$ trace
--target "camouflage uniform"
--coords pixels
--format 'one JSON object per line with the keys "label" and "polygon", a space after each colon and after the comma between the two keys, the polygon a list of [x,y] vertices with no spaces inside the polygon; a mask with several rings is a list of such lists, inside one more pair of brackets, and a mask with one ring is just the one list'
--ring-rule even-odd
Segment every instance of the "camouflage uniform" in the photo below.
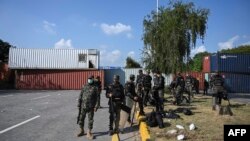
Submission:
{"label": "camouflage uniform", "polygon": [[156,100],[155,107],[156,105],[156,111],[159,112],[163,112],[163,102],[160,96],[159,97],[160,82],[160,78],[156,75],[154,75],[153,82],[154,82],[153,91],[152,91],[154,99]]}
{"label": "camouflage uniform", "polygon": [[221,101],[223,97],[224,93],[224,91],[225,91],[223,86],[224,84],[224,80],[221,75],[217,74],[213,76],[210,81],[212,89],[212,94],[213,92],[212,96],[213,98],[212,102],[213,100],[212,106],[213,104],[213,108],[214,110],[216,105],[220,106],[221,105]]}
{"label": "camouflage uniform", "polygon": [[139,75],[137,75],[136,84],[136,90],[137,94],[141,96],[142,97],[144,97],[143,90],[142,91],[143,86],[143,82],[144,74],[143,75],[142,70],[139,70]]}
{"label": "camouflage uniform", "polygon": [[175,98],[176,100],[175,101],[177,105],[181,104],[183,98],[183,94],[185,87],[185,82],[183,76],[182,76],[179,74],[176,79],[176,94]]}
{"label": "camouflage uniform", "polygon": [[94,117],[94,108],[97,108],[97,101],[98,95],[97,88],[93,85],[87,84],[82,88],[78,101],[78,107],[80,108],[81,112],[79,119],[79,122],[80,128],[84,128],[84,123],[86,115],[87,113],[88,115],[88,127],[90,131],[93,127]]}
{"label": "camouflage uniform", "polygon": [[[133,81],[127,81],[125,85],[125,95],[132,99],[132,100],[137,102],[139,103],[140,113],[142,115],[144,115],[143,106],[143,101],[141,97],[137,95],[136,96],[135,89],[135,85]],[[137,97],[137,100],[134,100],[135,97]]]}
{"label": "camouflage uniform", "polygon": [[143,78],[143,87],[144,93],[143,91],[144,95],[143,100],[143,104],[146,106],[147,105],[148,97],[150,91],[152,86],[151,81],[152,81],[152,77],[148,74],[149,75],[145,75]]}
{"label": "camouflage uniform", "polygon": [[98,91],[98,97],[97,104],[100,109],[100,105],[101,93],[102,88],[101,81],[97,79],[95,82],[95,86],[97,87]]}
{"label": "camouflage uniform", "polygon": [[185,87],[188,94],[188,98],[190,102],[191,100],[191,96],[194,97],[192,89],[193,89],[193,86],[194,84],[192,76],[191,77],[190,75],[186,77],[185,83]]}

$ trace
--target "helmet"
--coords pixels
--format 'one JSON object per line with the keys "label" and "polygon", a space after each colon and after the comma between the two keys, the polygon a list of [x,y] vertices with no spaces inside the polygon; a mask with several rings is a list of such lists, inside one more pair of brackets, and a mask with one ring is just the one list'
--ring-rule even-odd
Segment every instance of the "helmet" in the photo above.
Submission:
{"label": "helmet", "polygon": [[135,75],[133,74],[132,74],[129,76],[130,80],[134,80],[135,79]]}
{"label": "helmet", "polygon": [[143,72],[140,68],[139,73],[143,73]]}
{"label": "helmet", "polygon": [[119,80],[119,75],[114,75],[113,79],[115,80]]}

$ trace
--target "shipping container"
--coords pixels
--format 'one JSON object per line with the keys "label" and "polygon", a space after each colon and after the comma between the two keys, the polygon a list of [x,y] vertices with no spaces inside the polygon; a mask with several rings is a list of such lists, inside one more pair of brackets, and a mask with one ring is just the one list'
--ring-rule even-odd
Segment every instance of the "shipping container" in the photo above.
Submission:
{"label": "shipping container", "polygon": [[204,90],[204,83],[205,77],[205,73],[201,72],[186,72],[181,74],[184,78],[185,80],[187,75],[188,74],[195,78],[199,81],[199,90]]}
{"label": "shipping container", "polygon": [[210,65],[211,61],[210,63],[210,56],[204,56],[203,58],[203,62],[202,67],[203,65],[202,70],[202,72],[206,73],[211,72]]}
{"label": "shipping container", "polygon": [[249,74],[250,74],[250,54],[230,54],[222,53],[219,53],[211,55],[210,59],[211,71],[212,72],[217,72],[215,71],[221,72],[232,73]]}
{"label": "shipping container", "polygon": [[[120,68],[118,69],[105,69],[105,85],[111,84],[113,81],[113,76],[116,74],[120,76],[120,83],[123,85],[129,80],[129,76],[132,74],[136,75],[135,76],[135,81],[137,78],[138,73],[139,75],[139,70],[141,70],[142,69],[144,74],[147,72],[141,68]],[[162,74],[165,79],[165,86],[169,85],[173,79],[172,75],[170,74],[168,75]],[[153,76],[152,71],[150,74],[153,80]],[[153,85],[153,81],[152,79],[152,83]]]}
{"label": "shipping container", "polygon": [[9,70],[8,69],[8,64],[4,63],[0,63],[0,80],[7,79],[8,79]]}
{"label": "shipping container", "polygon": [[[250,93],[250,74],[246,74],[232,73],[220,73],[224,79],[224,85],[226,89],[229,93]],[[208,76],[208,80],[209,82],[211,78],[214,73],[206,73],[207,74],[204,74]]]}
{"label": "shipping container", "polygon": [[69,69],[84,69],[93,68],[97,69],[99,68],[100,60],[100,53],[98,50],[94,49],[37,49],[17,48],[10,48],[9,55],[9,68],[12,69],[64,69],[68,70]]}
{"label": "shipping container", "polygon": [[224,73],[222,74],[225,80],[225,86],[227,91],[231,93],[250,93],[250,75],[242,74],[228,73]]}
{"label": "shipping container", "polygon": [[[77,90],[81,89],[83,85],[87,83],[87,80],[90,75],[94,75],[94,77],[99,76],[100,76],[102,82],[104,82],[104,71],[102,70],[42,70],[36,69],[38,70],[32,69],[28,69],[24,70],[20,69],[14,70],[15,72],[15,88],[18,89],[33,89],[31,90],[37,89],[58,90],[70,90],[72,89]],[[104,83],[102,83],[102,87],[104,87]]]}
{"label": "shipping container", "polygon": [[113,76],[115,75],[119,75],[120,79],[120,82],[123,86],[125,83],[125,73],[123,69],[106,69],[104,70],[105,74],[105,83],[104,81],[105,85],[106,86],[107,86],[111,84],[112,82],[113,84]]}

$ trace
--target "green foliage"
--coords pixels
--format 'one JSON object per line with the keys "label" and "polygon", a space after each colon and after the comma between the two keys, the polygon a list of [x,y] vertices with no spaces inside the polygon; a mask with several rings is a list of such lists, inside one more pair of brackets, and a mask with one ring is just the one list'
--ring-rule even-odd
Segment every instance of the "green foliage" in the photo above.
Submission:
{"label": "green foliage", "polygon": [[6,62],[8,62],[9,52],[10,47],[12,47],[8,42],[4,42],[4,41],[0,39],[0,62],[8,63]]}
{"label": "green foliage", "polygon": [[243,45],[236,48],[228,49],[224,50],[226,49],[220,51],[220,53],[250,53],[250,45]]}
{"label": "green foliage", "polygon": [[126,64],[125,68],[141,68],[141,65],[133,59],[131,57],[127,57],[126,60]]}
{"label": "green foliage", "polygon": [[211,54],[207,52],[200,52],[202,53],[197,53],[193,58],[188,64],[189,68],[189,70],[199,72],[201,72],[203,68],[202,69],[203,60],[204,56],[207,56]]}
{"label": "green foliage", "polygon": [[174,73],[178,71],[183,71],[184,69],[183,65],[185,61],[189,59],[191,49],[195,47],[197,38],[204,40],[209,11],[208,9],[195,9],[194,3],[183,3],[178,1],[176,2],[171,2],[167,8],[161,7],[157,16],[156,12],[152,11],[151,15],[146,16],[143,21],[144,29],[143,40],[144,42],[143,55],[142,59],[144,64],[146,65],[146,69],[157,69],[167,74],[170,73]]}

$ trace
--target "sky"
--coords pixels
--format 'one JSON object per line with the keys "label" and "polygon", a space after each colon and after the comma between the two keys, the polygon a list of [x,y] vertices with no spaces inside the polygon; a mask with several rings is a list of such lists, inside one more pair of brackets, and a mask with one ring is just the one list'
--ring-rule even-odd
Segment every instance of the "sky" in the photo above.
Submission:
{"label": "sky", "polygon": [[[140,62],[143,45],[143,18],[157,9],[157,0],[67,0],[0,0],[0,39],[7,42],[19,48],[44,48],[67,49],[96,49],[100,50],[101,58],[101,66],[124,66],[126,57],[129,56]],[[199,39],[196,46],[191,52],[191,56],[199,52],[207,51],[210,52],[216,52],[222,49],[233,48],[242,45],[250,44],[250,0],[182,0],[185,2],[193,2],[197,8],[206,8],[210,10],[204,44]],[[169,0],[158,0],[158,6],[168,7]]]}

